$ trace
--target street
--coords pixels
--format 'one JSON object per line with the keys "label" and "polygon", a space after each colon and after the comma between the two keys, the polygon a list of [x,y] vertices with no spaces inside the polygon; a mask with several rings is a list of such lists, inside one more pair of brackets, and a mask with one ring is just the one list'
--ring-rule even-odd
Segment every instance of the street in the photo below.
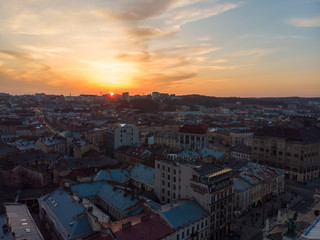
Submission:
{"label": "street", "polygon": [[258,240],[263,239],[262,230],[265,226],[265,222],[268,217],[270,223],[277,219],[277,214],[279,208],[282,214],[284,214],[285,207],[291,209],[300,213],[304,213],[309,210],[313,203],[313,196],[317,183],[310,185],[305,186],[305,185],[289,182],[285,182],[285,192],[279,195],[275,198],[264,203],[259,206],[252,208],[244,215],[240,217],[234,219],[234,224],[238,237],[234,237],[233,239],[250,240]]}

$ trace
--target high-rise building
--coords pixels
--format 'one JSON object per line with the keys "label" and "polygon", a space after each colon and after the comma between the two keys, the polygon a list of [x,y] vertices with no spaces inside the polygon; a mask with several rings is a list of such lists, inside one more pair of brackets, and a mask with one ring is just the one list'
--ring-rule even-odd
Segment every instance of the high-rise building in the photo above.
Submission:
{"label": "high-rise building", "polygon": [[130,101],[129,100],[129,92],[126,92],[122,93],[122,100]]}
{"label": "high-rise building", "polygon": [[299,129],[279,127],[264,127],[264,128],[257,130],[253,136],[252,147],[252,157],[253,161],[273,167],[284,169],[288,178],[301,182],[313,179],[318,178],[320,173],[320,128],[303,128]]}
{"label": "high-rise building", "polygon": [[194,199],[209,213],[210,217],[209,232],[210,230],[210,239],[222,239],[227,233],[230,228],[232,218],[233,206],[233,193],[232,170],[228,168],[221,168],[211,164],[207,165],[191,162],[184,161],[174,158],[161,160],[155,160],[155,185],[154,190],[161,203],[167,203],[181,199]]}

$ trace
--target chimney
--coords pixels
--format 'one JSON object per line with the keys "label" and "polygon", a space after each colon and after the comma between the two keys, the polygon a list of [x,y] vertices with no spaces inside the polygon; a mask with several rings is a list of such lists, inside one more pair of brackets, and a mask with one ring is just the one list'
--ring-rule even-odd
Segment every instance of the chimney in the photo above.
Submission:
{"label": "chimney", "polygon": [[145,215],[141,217],[141,222],[143,222],[149,219],[151,217],[149,215]]}
{"label": "chimney", "polygon": [[131,227],[131,222],[129,222],[131,221],[127,222],[123,224],[122,225],[122,230],[126,229]]}

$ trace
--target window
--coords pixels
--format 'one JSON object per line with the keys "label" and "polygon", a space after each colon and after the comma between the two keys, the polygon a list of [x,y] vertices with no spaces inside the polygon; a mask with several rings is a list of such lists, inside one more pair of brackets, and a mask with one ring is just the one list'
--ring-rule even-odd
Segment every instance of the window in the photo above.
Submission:
{"label": "window", "polygon": [[160,168],[160,164],[158,162],[157,167],[159,170]]}
{"label": "window", "polygon": [[173,173],[176,174],[176,169],[173,169]]}
{"label": "window", "polygon": [[170,175],[168,175],[168,180],[170,180]]}
{"label": "window", "polygon": [[168,167],[168,172],[170,172],[170,167]]}
{"label": "window", "polygon": [[168,196],[170,196],[170,191],[166,192],[168,193]]}
{"label": "window", "polygon": [[170,183],[168,181],[168,187],[170,187]]}

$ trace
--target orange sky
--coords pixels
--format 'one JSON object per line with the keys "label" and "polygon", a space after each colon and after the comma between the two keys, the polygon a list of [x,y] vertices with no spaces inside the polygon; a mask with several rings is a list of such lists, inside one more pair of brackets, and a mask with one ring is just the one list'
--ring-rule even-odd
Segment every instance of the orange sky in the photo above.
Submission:
{"label": "orange sky", "polygon": [[42,92],[69,95],[107,93],[111,91],[118,93],[128,91],[132,94],[148,93],[155,91],[183,94],[202,94],[216,96],[320,96],[320,50],[319,43],[320,29],[319,1],[285,0],[275,4],[260,0],[229,1],[171,0],[154,1],[148,0],[126,0],[118,1],[96,0],[89,1],[79,0],[57,1],[41,0],[12,0],[0,2],[0,92],[19,94]]}

